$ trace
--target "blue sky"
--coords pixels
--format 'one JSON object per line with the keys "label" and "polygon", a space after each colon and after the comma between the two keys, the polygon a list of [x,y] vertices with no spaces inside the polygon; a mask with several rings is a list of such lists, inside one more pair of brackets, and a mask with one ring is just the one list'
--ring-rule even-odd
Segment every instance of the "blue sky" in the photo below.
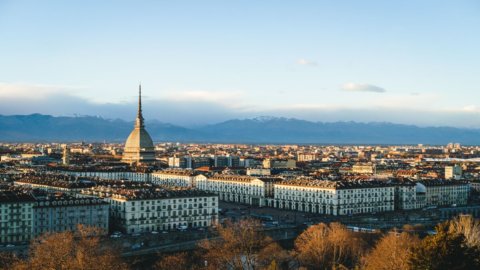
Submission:
{"label": "blue sky", "polygon": [[135,113],[135,98],[138,82],[142,82],[145,98],[145,118],[184,125],[195,125],[216,122],[232,118],[265,115],[292,117],[316,121],[383,121],[430,126],[444,125],[480,128],[480,1],[239,1],[0,1],[0,114],[47,113],[57,115],[84,114],[131,120]]}

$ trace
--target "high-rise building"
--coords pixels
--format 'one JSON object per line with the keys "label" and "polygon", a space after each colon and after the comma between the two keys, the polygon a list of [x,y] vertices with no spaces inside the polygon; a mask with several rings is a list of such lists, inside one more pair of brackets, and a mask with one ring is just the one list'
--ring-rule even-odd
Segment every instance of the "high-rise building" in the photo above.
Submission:
{"label": "high-rise building", "polygon": [[130,134],[125,144],[125,146],[122,161],[123,162],[131,164],[140,164],[151,163],[155,162],[155,151],[154,147],[153,142],[149,134],[145,129],[144,120],[142,113],[141,92],[141,84],[139,87],[139,93],[138,108],[137,115],[134,128]]}
{"label": "high-rise building", "polygon": [[68,146],[69,145],[64,145],[63,149],[63,153],[62,162],[64,165],[69,165],[70,163],[70,150]]}
{"label": "high-rise building", "polygon": [[445,179],[453,179],[458,180],[462,178],[462,168],[460,165],[456,164],[452,166],[446,166],[445,169]]}

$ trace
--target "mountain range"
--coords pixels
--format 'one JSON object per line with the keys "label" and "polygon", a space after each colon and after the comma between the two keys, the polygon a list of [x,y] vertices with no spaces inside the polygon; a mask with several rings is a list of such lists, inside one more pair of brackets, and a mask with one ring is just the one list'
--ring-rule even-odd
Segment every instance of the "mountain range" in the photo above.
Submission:
{"label": "mountain range", "polygon": [[[157,121],[147,121],[146,127],[154,141],[192,142],[245,143],[278,143],[323,144],[444,144],[451,142],[457,142],[468,145],[480,145],[480,129],[472,129],[448,127],[421,127],[410,125],[388,123],[328,122],[314,122],[290,118],[264,117],[257,117],[249,119],[235,119],[215,124],[191,128],[183,127]],[[92,141],[107,141],[124,142],[133,127],[133,122],[107,119],[92,116],[60,117],[38,114],[16,115],[6,116],[0,115],[0,141],[5,142]]]}

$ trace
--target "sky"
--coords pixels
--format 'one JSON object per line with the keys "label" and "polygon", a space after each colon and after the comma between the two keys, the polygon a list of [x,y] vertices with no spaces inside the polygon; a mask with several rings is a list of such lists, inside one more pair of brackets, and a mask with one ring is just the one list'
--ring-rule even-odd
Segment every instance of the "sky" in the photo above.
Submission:
{"label": "sky", "polygon": [[134,120],[138,83],[142,84],[145,118],[186,126],[214,123],[234,118],[248,118],[258,116],[276,116],[326,122],[341,121],[388,122],[429,126],[447,126],[480,128],[480,0],[443,1],[439,0],[373,1],[167,1],[10,1],[0,0],[0,115],[39,113],[57,115],[98,115],[106,118]]}

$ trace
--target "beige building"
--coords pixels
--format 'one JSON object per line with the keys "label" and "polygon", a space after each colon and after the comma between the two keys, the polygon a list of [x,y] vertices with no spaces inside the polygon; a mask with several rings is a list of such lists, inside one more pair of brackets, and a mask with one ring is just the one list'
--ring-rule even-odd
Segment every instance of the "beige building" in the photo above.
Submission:
{"label": "beige building", "polygon": [[318,160],[320,159],[320,155],[317,153],[298,153],[297,156],[297,161],[300,162],[306,162]]}
{"label": "beige building", "polygon": [[272,168],[291,169],[296,168],[296,161],[293,159],[275,159],[267,158],[263,160],[263,168],[272,169]]}
{"label": "beige building", "polygon": [[352,173],[359,174],[370,174],[368,175],[374,174],[374,165],[372,164],[356,164],[352,166]]}
{"label": "beige building", "polygon": [[452,166],[446,166],[444,170],[445,170],[445,179],[451,179],[460,180],[462,177],[462,168],[460,165],[456,164]]}

